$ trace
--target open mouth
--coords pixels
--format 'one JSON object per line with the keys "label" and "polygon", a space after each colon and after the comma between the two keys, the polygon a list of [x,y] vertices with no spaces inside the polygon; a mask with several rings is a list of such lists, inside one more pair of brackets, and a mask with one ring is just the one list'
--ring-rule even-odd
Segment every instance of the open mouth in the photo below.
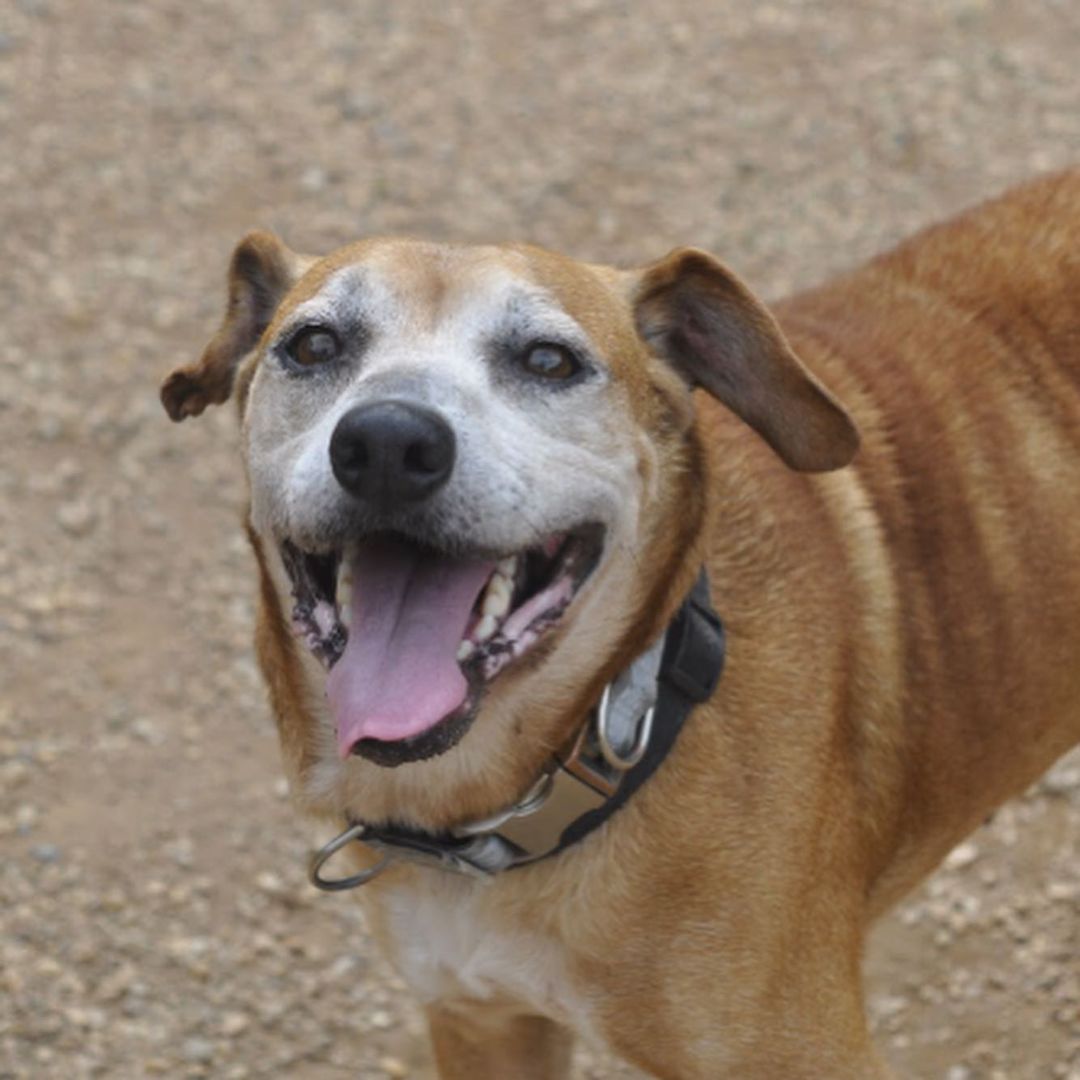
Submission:
{"label": "open mouth", "polygon": [[602,526],[591,524],[551,536],[539,546],[497,558],[446,553],[395,533],[378,534],[325,554],[305,553],[286,540],[280,550],[292,584],[294,631],[328,670],[327,691],[342,758],[354,753],[386,766],[420,760],[448,750],[466,733],[486,687],[503,671],[533,650],[556,626],[599,561],[605,536]]}

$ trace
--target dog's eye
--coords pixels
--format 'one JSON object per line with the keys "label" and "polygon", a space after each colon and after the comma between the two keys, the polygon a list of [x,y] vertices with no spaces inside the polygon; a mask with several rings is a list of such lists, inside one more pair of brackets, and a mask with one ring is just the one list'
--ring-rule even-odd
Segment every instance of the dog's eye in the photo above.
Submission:
{"label": "dog's eye", "polygon": [[531,374],[547,380],[566,380],[579,372],[582,365],[572,351],[564,346],[551,343],[539,343],[531,346],[522,357],[522,365]]}
{"label": "dog's eye", "polygon": [[326,328],[316,326],[302,329],[295,334],[286,347],[287,354],[294,363],[302,367],[312,367],[335,360],[340,352],[340,344],[335,334]]}

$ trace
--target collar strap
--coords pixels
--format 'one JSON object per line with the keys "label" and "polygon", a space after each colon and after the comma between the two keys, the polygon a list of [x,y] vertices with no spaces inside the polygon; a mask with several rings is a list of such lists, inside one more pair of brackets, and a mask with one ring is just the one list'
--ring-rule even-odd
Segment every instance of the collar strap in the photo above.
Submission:
{"label": "collar strap", "polygon": [[[523,798],[503,813],[458,827],[450,833],[435,834],[395,827],[353,823],[314,856],[309,877],[318,888],[333,891],[366,884],[395,861],[405,860],[482,877],[557,855],[604,823],[640,788],[666,758],[691,710],[714,693],[725,659],[725,630],[711,603],[704,569],[662,638],[610,684],[571,744],[555,755],[541,776]],[[382,857],[372,868],[345,878],[324,878],[320,870],[340,848],[358,840],[379,851]]]}

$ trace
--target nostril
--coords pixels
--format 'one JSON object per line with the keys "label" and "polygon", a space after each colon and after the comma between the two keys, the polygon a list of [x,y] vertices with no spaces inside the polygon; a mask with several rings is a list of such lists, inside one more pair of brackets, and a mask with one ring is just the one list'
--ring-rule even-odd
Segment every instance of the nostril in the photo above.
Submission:
{"label": "nostril", "polygon": [[358,440],[351,442],[346,442],[339,448],[339,457],[343,465],[355,469],[362,469],[368,466],[370,459],[369,449],[366,441]]}
{"label": "nostril", "polygon": [[435,474],[446,467],[445,452],[431,440],[415,441],[406,448],[403,459],[404,468],[409,472],[417,474]]}

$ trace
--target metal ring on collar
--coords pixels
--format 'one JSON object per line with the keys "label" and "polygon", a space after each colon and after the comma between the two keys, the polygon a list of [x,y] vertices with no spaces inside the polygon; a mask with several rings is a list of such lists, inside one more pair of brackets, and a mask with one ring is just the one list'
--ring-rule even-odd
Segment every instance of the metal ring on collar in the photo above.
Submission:
{"label": "metal ring on collar", "polygon": [[599,746],[605,761],[613,768],[621,772],[625,772],[639,763],[643,758],[651,736],[655,707],[650,707],[639,722],[635,743],[628,753],[620,753],[611,742],[608,729],[611,698],[611,683],[604,690],[597,710],[596,729]]}
{"label": "metal ring on collar", "polygon": [[336,879],[326,878],[321,875],[321,868],[342,848],[354,841],[363,841],[366,834],[366,826],[361,823],[349,827],[322,847],[312,858],[309,868],[309,879],[314,886],[325,891],[339,891],[354,888],[368,883],[384,871],[395,857],[388,852],[382,852],[379,861],[372,866],[353,875]]}
{"label": "metal ring on collar", "polygon": [[510,807],[491,816],[474,822],[464,823],[454,830],[455,835],[462,837],[474,837],[494,833],[508,821],[516,817],[527,816],[537,811],[545,802],[553,787],[554,775],[550,771],[543,774],[521,799]]}

